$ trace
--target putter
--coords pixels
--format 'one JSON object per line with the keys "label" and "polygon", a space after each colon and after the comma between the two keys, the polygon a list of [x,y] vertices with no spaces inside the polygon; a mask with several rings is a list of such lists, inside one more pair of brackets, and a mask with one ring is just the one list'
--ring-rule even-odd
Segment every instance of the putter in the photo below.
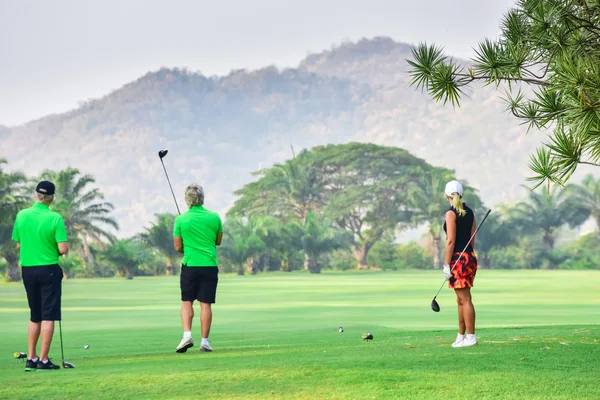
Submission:
{"label": "putter", "polygon": [[161,150],[157,153],[160,159],[170,188],[175,202],[178,213],[181,215],[172,187],[170,180],[168,176],[167,171],[164,164],[163,159],[167,154],[169,150],[163,149],[165,150]]}
{"label": "putter", "polygon": [[63,368],[68,369],[70,369],[75,368],[73,364],[65,361],[64,358],[63,340],[62,335],[62,329],[61,320],[59,320],[59,326],[60,338],[61,346],[62,364]]}
{"label": "putter", "polygon": [[[465,247],[459,256],[451,269],[451,272],[457,264],[460,259],[475,236],[487,218],[491,211],[489,208],[483,219],[480,223],[479,226],[472,235]],[[435,312],[440,312],[440,307],[436,300],[437,296],[440,292],[446,282],[445,279],[441,286],[438,290],[431,303],[431,309]]]}

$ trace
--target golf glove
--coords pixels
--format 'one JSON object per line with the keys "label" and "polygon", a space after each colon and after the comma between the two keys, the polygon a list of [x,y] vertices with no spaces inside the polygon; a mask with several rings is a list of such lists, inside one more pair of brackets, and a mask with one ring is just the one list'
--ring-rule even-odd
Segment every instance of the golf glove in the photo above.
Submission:
{"label": "golf glove", "polygon": [[445,265],[443,268],[443,272],[444,274],[445,280],[449,280],[452,276],[451,272],[450,267],[449,265]]}

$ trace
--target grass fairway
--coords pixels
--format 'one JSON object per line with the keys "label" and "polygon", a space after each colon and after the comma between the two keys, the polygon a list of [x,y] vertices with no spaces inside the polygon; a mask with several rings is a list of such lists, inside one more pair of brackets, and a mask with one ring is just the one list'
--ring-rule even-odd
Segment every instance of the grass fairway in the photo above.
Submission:
{"label": "grass fairway", "polygon": [[[70,280],[63,283],[63,332],[66,360],[75,364],[76,369],[48,372],[24,373],[24,362],[12,358],[13,351],[27,351],[26,332],[29,314],[22,284],[0,284],[0,370],[2,399],[168,399],[447,399],[599,399],[598,370],[600,355],[600,271],[479,271],[473,295],[476,308],[479,347],[452,349],[450,345],[456,333],[456,308],[453,292],[445,288],[438,298],[442,312],[432,313],[429,303],[443,279],[441,272],[324,273],[317,277],[302,273],[277,273],[243,277],[221,275],[211,340],[215,353],[198,353],[200,339],[198,317],[194,321],[195,346],[183,355],[173,351],[181,338],[178,278],[158,278]],[[50,355],[57,364],[60,360],[58,326]],[[363,332],[372,332],[375,340],[366,343],[360,338]]]}

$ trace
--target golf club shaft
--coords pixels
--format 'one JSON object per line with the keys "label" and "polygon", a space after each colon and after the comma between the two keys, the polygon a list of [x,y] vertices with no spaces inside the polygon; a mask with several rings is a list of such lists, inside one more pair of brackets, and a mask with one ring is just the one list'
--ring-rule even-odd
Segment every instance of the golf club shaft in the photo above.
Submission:
{"label": "golf club shaft", "polygon": [[62,327],[61,320],[59,320],[59,328],[60,338],[61,348],[62,364],[64,368],[64,353],[63,342],[62,331]]}
{"label": "golf club shaft", "polygon": [[[462,256],[481,227],[487,218],[491,211],[492,210],[488,210],[483,219],[475,231],[472,235],[465,247],[455,262],[452,268],[451,267],[451,272],[453,271],[454,267],[455,267]],[[443,287],[446,281],[445,279],[444,281],[438,290],[434,298],[435,299]]]}
{"label": "golf club shaft", "polygon": [[174,193],[166,168],[162,159],[161,157],[161,163],[163,167],[165,174],[167,178],[168,183],[174,199],[177,209],[179,215],[181,215]]}

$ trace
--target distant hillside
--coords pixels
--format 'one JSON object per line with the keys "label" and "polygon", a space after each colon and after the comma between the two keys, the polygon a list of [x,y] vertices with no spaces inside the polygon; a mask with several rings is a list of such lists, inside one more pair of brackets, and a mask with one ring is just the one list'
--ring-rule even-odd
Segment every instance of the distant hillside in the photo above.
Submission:
{"label": "distant hillside", "polygon": [[403,147],[431,163],[456,169],[458,175],[480,189],[480,194],[489,205],[517,198],[524,193],[520,186],[528,175],[528,154],[540,143],[540,133],[525,136],[525,128],[504,112],[505,106],[491,88],[476,90],[460,109],[436,105],[426,96],[409,87],[406,58],[410,57],[410,46],[387,38],[376,38],[342,45],[308,57],[295,69],[278,70],[270,67],[255,71],[235,70],[226,76],[210,78],[183,70],[162,69],[148,74],[99,99],[91,101],[68,113],[45,117],[24,125],[0,130],[0,156],[8,159],[10,168],[35,174],[46,168],[58,169],[71,165],[94,175],[109,200],[115,203],[122,236],[133,234],[146,225],[155,212],[176,211],[156,152],[164,147],[170,150],[165,162],[181,207],[185,209],[182,192],[187,183],[197,181],[205,186],[208,207],[224,213],[234,200],[232,192],[251,180],[251,172],[291,157],[290,144],[297,149],[328,143],[340,143],[353,140]]}

